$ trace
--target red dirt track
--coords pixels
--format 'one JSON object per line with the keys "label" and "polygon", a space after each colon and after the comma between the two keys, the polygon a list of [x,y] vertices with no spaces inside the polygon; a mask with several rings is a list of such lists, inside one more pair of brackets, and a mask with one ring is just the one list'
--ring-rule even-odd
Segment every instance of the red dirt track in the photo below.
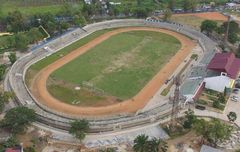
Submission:
{"label": "red dirt track", "polygon": [[[164,83],[165,80],[169,78],[189,54],[196,45],[193,41],[185,36],[175,32],[163,29],[143,27],[131,27],[127,28],[122,28],[111,31],[106,33],[102,35],[90,42],[79,48],[75,50],[41,70],[34,78],[31,85],[31,91],[33,95],[39,102],[53,110],[64,113],[68,115],[78,116],[81,115],[86,116],[107,115],[125,113],[132,113],[137,111],[145,106],[152,97]],[[76,58],[80,55],[84,53],[112,36],[122,32],[135,31],[138,30],[155,31],[165,33],[173,36],[181,42],[182,46],[181,48],[158,73],[153,78],[138,94],[131,99],[115,104],[107,106],[101,107],[80,107],[64,103],[55,98],[48,92],[47,87],[47,80],[50,74],[60,67]]]}

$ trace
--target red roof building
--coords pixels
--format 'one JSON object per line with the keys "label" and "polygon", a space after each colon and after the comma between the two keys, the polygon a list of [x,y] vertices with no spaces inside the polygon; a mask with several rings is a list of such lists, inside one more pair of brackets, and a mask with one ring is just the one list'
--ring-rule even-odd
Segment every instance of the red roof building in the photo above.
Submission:
{"label": "red roof building", "polygon": [[8,148],[4,151],[7,152],[22,152],[22,148],[20,147],[16,148]]}
{"label": "red roof building", "polygon": [[235,53],[216,53],[212,60],[211,61],[208,65],[207,69],[219,72],[223,72],[227,73],[228,76],[233,79],[236,79],[240,70],[240,59],[236,58],[234,54]]}

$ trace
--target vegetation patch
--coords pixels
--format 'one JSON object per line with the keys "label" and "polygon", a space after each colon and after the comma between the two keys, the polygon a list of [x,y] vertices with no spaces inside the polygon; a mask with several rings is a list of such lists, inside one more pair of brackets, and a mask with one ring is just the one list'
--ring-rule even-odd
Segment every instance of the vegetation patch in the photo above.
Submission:
{"label": "vegetation patch", "polygon": [[109,31],[114,30],[114,28],[112,29],[108,29],[102,30],[95,32],[92,34],[87,36],[72,44],[51,55],[32,65],[27,71],[25,79],[26,79],[26,83],[29,87],[30,85],[32,80],[35,75],[35,74],[48,65],[59,59],[63,56],[80,47],[96,38],[101,35]]}
{"label": "vegetation patch", "polygon": [[198,100],[197,101],[198,104],[205,105],[209,107],[211,108],[209,109],[213,108],[218,110],[223,111],[226,105],[226,103],[228,96],[227,97],[226,93],[220,93],[216,91],[209,89],[204,89],[204,90],[202,94]]}

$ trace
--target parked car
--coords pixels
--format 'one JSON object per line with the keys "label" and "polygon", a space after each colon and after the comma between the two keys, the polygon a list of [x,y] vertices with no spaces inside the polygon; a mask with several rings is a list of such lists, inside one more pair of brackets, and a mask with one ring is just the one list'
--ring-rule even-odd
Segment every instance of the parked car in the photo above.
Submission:
{"label": "parked car", "polygon": [[239,94],[239,89],[238,88],[234,88],[233,91],[234,94]]}
{"label": "parked car", "polygon": [[231,101],[238,102],[239,101],[239,97],[235,96],[233,96],[229,99],[231,99]]}
{"label": "parked car", "polygon": [[195,108],[201,110],[205,110],[207,108],[205,106],[197,105],[196,104]]}

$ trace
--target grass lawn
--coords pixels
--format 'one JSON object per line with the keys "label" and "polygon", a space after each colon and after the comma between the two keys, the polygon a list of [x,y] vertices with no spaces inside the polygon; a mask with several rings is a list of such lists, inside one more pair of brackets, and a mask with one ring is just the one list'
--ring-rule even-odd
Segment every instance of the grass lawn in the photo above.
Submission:
{"label": "grass lawn", "polygon": [[[200,29],[201,24],[205,19],[198,17],[197,17],[193,15],[187,15],[185,16],[173,16],[172,15],[171,20],[182,24],[191,26],[197,29]],[[222,21],[215,21],[219,24],[217,25],[220,25],[224,22]]]}
{"label": "grass lawn", "polygon": [[32,79],[36,73],[48,65],[61,58],[61,55],[65,55],[78,48],[82,46],[90,41],[103,34],[109,31],[114,30],[112,29],[104,29],[106,30],[101,30],[93,33],[78,41],[70,45],[55,53],[49,56],[34,64],[27,70],[26,77],[26,82],[28,86],[29,86]]}
{"label": "grass lawn", "polygon": [[[31,15],[41,13],[45,13],[49,12],[53,14],[56,14],[60,12],[61,11],[64,4],[64,1],[50,0],[52,1],[46,0],[26,0],[22,1],[18,0],[10,0],[12,1],[4,0],[0,0],[1,5],[0,6],[0,16],[4,16],[8,15],[9,12],[12,12],[16,10],[20,11],[23,14],[28,16]],[[73,7],[81,8],[80,2],[74,2],[71,4],[75,6]]]}
{"label": "grass lawn", "polygon": [[[128,99],[136,95],[169,60],[180,48],[181,46],[180,42],[175,38],[169,35],[163,33],[147,31],[133,31],[129,32],[121,33],[111,37],[79,57],[55,71],[50,77],[50,79],[56,81],[55,85],[52,81],[48,87],[50,93],[57,98],[62,100],[66,99],[69,104],[69,100],[73,101],[73,95],[75,100],[84,101],[79,98],[81,90],[75,95],[72,93],[66,93],[70,90],[75,91],[73,86],[83,86],[83,82],[91,83],[94,87],[105,92],[107,96],[113,96],[120,100]],[[59,82],[64,84],[65,88],[63,88],[63,85],[59,85]],[[57,89],[63,90],[61,92]]]}

